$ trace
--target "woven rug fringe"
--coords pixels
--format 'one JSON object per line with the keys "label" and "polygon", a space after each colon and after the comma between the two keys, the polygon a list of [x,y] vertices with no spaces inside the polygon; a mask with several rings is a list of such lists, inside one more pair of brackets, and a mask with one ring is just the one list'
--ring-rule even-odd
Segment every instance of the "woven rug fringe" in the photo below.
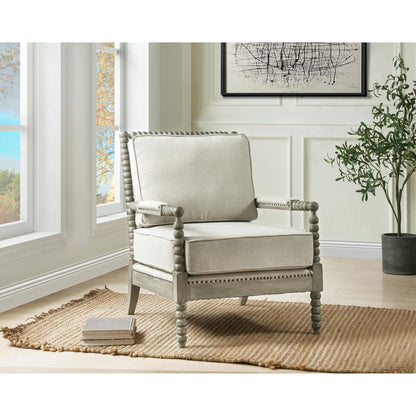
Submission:
{"label": "woven rug fringe", "polygon": [[[32,325],[44,319],[48,316],[54,313],[68,308],[85,300],[95,296],[99,293],[103,291],[109,291],[108,287],[104,285],[104,289],[94,289],[87,293],[81,298],[71,300],[57,308],[50,309],[46,312],[27,318],[26,321],[31,320],[31,321],[24,324],[20,324],[13,328],[5,327],[1,327],[0,330],[3,334],[3,338],[7,339],[15,346],[23,348],[40,349],[51,351],[52,349],[48,348],[47,343],[31,343],[21,339],[19,337],[23,330]],[[59,351],[58,349],[54,349],[55,351]]]}

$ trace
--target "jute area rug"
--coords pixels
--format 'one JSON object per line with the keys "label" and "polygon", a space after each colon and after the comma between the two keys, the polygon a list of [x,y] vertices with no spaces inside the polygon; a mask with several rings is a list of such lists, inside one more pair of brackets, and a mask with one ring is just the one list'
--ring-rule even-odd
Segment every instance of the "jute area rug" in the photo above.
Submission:
{"label": "jute area rug", "polygon": [[364,373],[413,373],[416,369],[416,311],[335,305],[322,305],[322,333],[318,336],[312,334],[310,320],[310,306],[306,303],[278,302],[249,299],[245,307],[239,307],[237,299],[225,299],[188,302],[188,343],[186,349],[178,349],[176,340],[174,302],[157,295],[140,295],[136,311],[137,331],[135,345],[103,347],[82,347],[80,339],[82,327],[88,317],[111,317],[126,316],[127,295],[104,288],[93,290],[80,299],[70,301],[59,308],[41,314],[14,328],[2,328],[3,334],[15,347],[39,349],[50,351],[75,351],[139,357],[182,359],[231,363],[246,363],[275,369],[279,368],[325,372]]}

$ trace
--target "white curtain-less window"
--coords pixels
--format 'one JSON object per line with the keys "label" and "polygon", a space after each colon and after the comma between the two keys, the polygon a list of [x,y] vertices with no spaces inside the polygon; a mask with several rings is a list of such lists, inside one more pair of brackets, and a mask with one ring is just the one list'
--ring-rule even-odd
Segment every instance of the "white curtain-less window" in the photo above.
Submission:
{"label": "white curtain-less window", "polygon": [[123,210],[123,205],[121,196],[122,186],[120,171],[119,137],[120,125],[120,45],[115,43],[101,43],[95,44],[93,57],[95,66],[94,77],[95,77],[94,88],[95,127],[94,132],[96,164],[95,176],[96,200],[97,209],[96,213],[98,217],[117,213]]}
{"label": "white curtain-less window", "polygon": [[33,231],[32,194],[32,145],[29,134],[28,105],[29,101],[28,86],[28,64],[29,60],[28,45],[21,43],[0,43],[0,240]]}

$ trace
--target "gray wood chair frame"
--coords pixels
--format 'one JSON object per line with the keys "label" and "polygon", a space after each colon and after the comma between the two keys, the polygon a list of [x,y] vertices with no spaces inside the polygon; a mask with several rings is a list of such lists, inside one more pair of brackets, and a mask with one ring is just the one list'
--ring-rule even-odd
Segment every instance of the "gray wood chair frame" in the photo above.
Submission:
{"label": "gray wood chair frame", "polygon": [[[230,273],[211,275],[193,276],[189,279],[185,268],[184,225],[181,219],[184,212],[183,208],[170,205],[162,205],[156,209],[140,207],[140,202],[135,202],[132,187],[132,181],[127,143],[131,139],[139,135],[177,135],[230,134],[226,132],[131,132],[121,132],[120,137],[121,154],[124,182],[124,193],[126,204],[130,252],[129,269],[128,302],[128,314],[134,314],[141,288],[142,288],[174,300],[176,315],[176,334],[179,347],[184,349],[187,339],[187,320],[186,305],[188,301],[203,299],[238,297],[240,305],[245,305],[248,296],[303,292],[310,292],[312,329],[314,334],[319,334],[321,326],[321,292],[323,288],[322,266],[320,262],[319,237],[319,221],[316,213],[319,207],[318,202],[309,202],[293,199],[286,201],[275,201],[256,199],[256,207],[260,209],[271,209],[295,211],[309,211],[309,230],[313,235],[313,265],[305,269],[277,270],[267,271],[267,276],[255,277],[250,272],[234,274]],[[135,217],[136,213],[150,214],[160,216],[171,216],[175,217],[172,229],[174,240],[174,270],[171,281],[140,272],[134,269],[135,264],[133,243],[136,226]]]}

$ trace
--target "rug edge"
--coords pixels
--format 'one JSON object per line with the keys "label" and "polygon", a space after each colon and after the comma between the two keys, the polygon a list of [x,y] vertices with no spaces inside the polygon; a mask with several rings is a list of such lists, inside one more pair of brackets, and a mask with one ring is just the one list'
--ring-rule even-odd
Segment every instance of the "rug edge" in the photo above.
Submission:
{"label": "rug edge", "polygon": [[[11,328],[6,326],[0,328],[0,330],[3,334],[3,338],[7,339],[15,346],[26,348],[30,348],[39,349],[40,347],[36,347],[28,342],[28,346],[24,345],[20,339],[20,334],[28,327],[34,324],[59,311],[61,311],[81,302],[89,299],[101,293],[106,292],[113,292],[105,285],[103,289],[97,288],[91,290],[80,298],[70,300],[67,302],[56,308],[50,309],[46,312],[43,312],[38,315],[34,315],[33,317],[26,318],[26,320],[32,319],[32,321],[26,323],[20,324],[16,326]],[[17,343],[21,344],[23,345],[17,345]]]}

